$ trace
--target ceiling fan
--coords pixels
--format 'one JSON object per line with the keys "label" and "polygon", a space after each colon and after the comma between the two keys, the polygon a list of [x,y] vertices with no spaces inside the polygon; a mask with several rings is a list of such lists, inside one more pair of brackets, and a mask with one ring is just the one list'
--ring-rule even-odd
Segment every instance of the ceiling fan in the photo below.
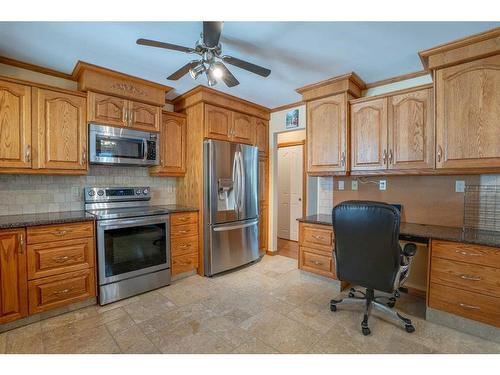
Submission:
{"label": "ceiling fan", "polygon": [[268,77],[272,71],[255,64],[227,55],[222,55],[222,47],[219,40],[221,35],[223,22],[203,21],[203,31],[200,35],[200,39],[195,43],[195,48],[191,48],[168,43],[145,39],[138,39],[136,44],[168,49],[198,55],[199,59],[191,61],[166,78],[170,80],[177,80],[189,73],[193,79],[196,79],[205,72],[209,86],[214,86],[218,80],[222,80],[228,87],[234,87],[240,83],[224,64],[226,63],[264,77]]}

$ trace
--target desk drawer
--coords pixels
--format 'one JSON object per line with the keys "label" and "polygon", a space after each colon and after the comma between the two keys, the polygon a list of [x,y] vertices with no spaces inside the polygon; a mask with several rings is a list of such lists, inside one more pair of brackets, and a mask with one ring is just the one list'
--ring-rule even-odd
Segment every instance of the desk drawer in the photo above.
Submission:
{"label": "desk drawer", "polygon": [[88,269],[40,279],[28,282],[29,296],[29,310],[30,314],[34,314],[69,304],[95,296],[95,285],[94,268]]}
{"label": "desk drawer", "polygon": [[171,226],[171,237],[172,239],[198,235],[198,224],[185,224],[181,225]]}
{"label": "desk drawer", "polygon": [[300,268],[306,271],[317,273],[326,276],[331,277],[335,277],[333,264],[332,257],[319,254],[312,249],[301,247],[300,252],[301,259],[300,260],[301,266]]}
{"label": "desk drawer", "polygon": [[445,311],[474,320],[480,321],[495,326],[500,327],[500,298],[482,295],[475,292],[471,292],[437,284],[431,282],[430,287],[429,306],[436,309]]}
{"label": "desk drawer", "polygon": [[475,264],[498,268],[500,268],[500,249],[492,247],[470,244],[434,240],[432,243],[432,256],[435,257]]}
{"label": "desk drawer", "polygon": [[173,239],[171,242],[171,253],[172,257],[178,256],[186,254],[198,253],[198,236],[191,236],[189,237]]}
{"label": "desk drawer", "polygon": [[47,242],[66,240],[80,238],[90,238],[94,236],[94,224],[93,220],[88,222],[81,223],[61,224],[44,226],[30,227],[27,228],[27,244],[33,244]]}
{"label": "desk drawer", "polygon": [[94,267],[94,238],[79,239],[63,241],[57,241],[50,243],[45,243],[28,245],[28,277],[30,280],[88,268]]}
{"label": "desk drawer", "polygon": [[185,224],[191,224],[198,223],[198,213],[196,212],[189,212],[185,213],[175,213],[171,215],[171,224],[172,226]]}
{"label": "desk drawer", "polygon": [[437,258],[433,258],[431,265],[431,282],[467,290],[500,298],[500,269],[494,268]]}
{"label": "desk drawer", "polygon": [[197,269],[198,265],[198,253],[192,253],[194,254],[189,254],[178,256],[172,257],[172,275],[177,275],[177,274]]}
{"label": "desk drawer", "polygon": [[305,224],[301,224],[300,231],[300,242],[301,246],[316,247],[320,246],[329,250],[333,249],[333,229],[327,226],[321,225]]}

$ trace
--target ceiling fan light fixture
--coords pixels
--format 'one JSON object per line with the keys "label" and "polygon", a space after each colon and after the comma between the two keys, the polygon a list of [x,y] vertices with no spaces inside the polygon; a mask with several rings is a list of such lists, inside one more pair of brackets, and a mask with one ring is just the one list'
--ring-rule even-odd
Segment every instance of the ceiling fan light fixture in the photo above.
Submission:
{"label": "ceiling fan light fixture", "polygon": [[211,71],[210,69],[206,71],[207,81],[208,86],[211,87],[215,86],[217,84],[217,80],[215,78],[212,74],[212,69]]}
{"label": "ceiling fan light fixture", "polygon": [[220,79],[222,78],[224,73],[221,67],[216,64],[213,64],[211,67],[211,75],[216,79]]}
{"label": "ceiling fan light fixture", "polygon": [[206,69],[203,63],[201,61],[199,64],[189,70],[189,73],[192,78],[196,80]]}

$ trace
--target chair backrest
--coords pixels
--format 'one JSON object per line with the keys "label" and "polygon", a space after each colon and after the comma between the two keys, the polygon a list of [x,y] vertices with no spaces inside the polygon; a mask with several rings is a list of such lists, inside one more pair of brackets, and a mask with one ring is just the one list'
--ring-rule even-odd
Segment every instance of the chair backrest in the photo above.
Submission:
{"label": "chair backrest", "polygon": [[371,288],[389,293],[393,291],[395,279],[399,269],[401,260],[401,249],[399,243],[400,213],[396,208],[383,202],[365,201],[346,201],[333,208],[332,216],[335,244],[334,255],[336,262],[337,275],[339,279],[367,288]]}

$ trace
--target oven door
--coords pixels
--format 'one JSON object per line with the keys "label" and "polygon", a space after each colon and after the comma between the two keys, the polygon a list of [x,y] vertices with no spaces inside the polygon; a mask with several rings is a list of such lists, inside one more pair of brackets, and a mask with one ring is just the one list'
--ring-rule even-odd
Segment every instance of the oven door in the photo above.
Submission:
{"label": "oven door", "polygon": [[116,219],[99,221],[97,226],[99,285],[104,285],[144,274],[170,268],[170,234],[169,215],[160,215],[136,218]]}

